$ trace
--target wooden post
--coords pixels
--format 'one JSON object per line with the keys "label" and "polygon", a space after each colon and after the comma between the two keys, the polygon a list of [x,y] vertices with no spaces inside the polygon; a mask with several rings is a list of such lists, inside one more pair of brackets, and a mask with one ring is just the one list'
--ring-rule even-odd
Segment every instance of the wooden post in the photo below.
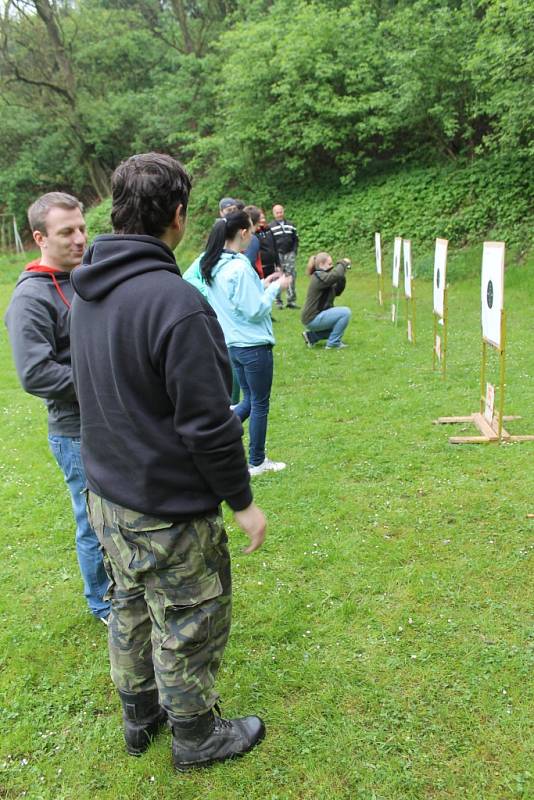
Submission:
{"label": "wooden post", "polygon": [[446,284],[444,291],[444,305],[443,328],[443,337],[442,360],[442,376],[444,380],[446,376],[447,350],[448,326],[448,284]]}
{"label": "wooden post", "polygon": [[501,344],[500,353],[499,376],[499,382],[500,386],[499,393],[499,418],[498,425],[499,441],[502,437],[504,409],[505,385],[505,358],[506,336],[506,323],[505,310],[501,309]]}

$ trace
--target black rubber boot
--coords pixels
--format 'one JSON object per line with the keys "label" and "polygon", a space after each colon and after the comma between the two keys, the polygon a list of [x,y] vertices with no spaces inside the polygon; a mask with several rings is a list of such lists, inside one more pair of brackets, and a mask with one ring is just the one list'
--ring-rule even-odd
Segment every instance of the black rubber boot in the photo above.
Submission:
{"label": "black rubber boot", "polygon": [[151,691],[136,693],[119,692],[123,708],[123,726],[127,752],[131,755],[138,756],[145,752],[153,738],[165,724],[167,720],[167,715],[164,709],[160,707],[157,689]]}
{"label": "black rubber boot", "polygon": [[253,716],[229,720],[225,720],[210,710],[207,714],[172,721],[173,740],[172,745],[173,762],[176,769],[183,772],[193,768],[209,766],[210,764],[240,756],[248,752],[265,737],[265,725],[259,717]]}

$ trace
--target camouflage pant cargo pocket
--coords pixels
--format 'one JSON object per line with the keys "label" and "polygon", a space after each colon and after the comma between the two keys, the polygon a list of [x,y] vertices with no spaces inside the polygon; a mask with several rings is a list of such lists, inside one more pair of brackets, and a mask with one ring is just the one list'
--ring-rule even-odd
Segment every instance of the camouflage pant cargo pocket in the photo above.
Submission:
{"label": "camouflage pant cargo pocket", "polygon": [[210,574],[194,585],[177,587],[175,592],[164,594],[156,593],[161,605],[161,620],[163,631],[161,646],[162,650],[173,650],[179,653],[181,657],[188,656],[196,652],[207,644],[213,632],[214,623],[220,612],[220,604],[218,600],[223,591],[221,582],[217,574]]}

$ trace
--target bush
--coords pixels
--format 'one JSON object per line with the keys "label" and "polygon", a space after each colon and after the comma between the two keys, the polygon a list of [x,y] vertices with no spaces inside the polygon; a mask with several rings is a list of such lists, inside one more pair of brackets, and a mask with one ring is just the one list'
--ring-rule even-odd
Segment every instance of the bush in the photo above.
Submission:
{"label": "bush", "polygon": [[[454,271],[454,251],[487,238],[502,240],[520,252],[528,245],[533,215],[528,205],[531,166],[518,159],[493,158],[426,166],[407,165],[397,170],[371,175],[349,187],[325,188],[318,187],[299,194],[270,193],[262,186],[256,194],[241,186],[234,192],[248,202],[263,204],[268,214],[273,201],[284,202],[288,216],[298,227],[303,259],[320,250],[330,250],[336,256],[348,253],[352,255],[374,251],[373,237],[376,230],[381,232],[385,251],[396,234],[410,238],[414,245],[414,267],[419,277],[432,277],[434,238],[441,237],[449,239],[451,267]],[[189,217],[185,263],[190,253],[199,253],[216,213],[216,203],[208,210],[199,206],[206,198],[206,187],[200,182],[194,187]],[[110,231],[110,200],[105,201],[87,213],[90,237]],[[476,271],[480,262],[478,256],[462,262],[456,277],[462,277],[469,262]]]}
{"label": "bush", "polygon": [[110,216],[111,210],[111,198],[108,198],[99,204],[87,210],[85,215],[88,231],[89,241],[91,241],[95,236],[112,232]]}

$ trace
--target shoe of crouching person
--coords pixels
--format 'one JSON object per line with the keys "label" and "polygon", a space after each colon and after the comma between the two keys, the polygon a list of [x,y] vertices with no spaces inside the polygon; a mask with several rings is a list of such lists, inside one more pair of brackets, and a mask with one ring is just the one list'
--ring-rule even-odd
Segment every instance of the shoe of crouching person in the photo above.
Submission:
{"label": "shoe of crouching person", "polygon": [[146,751],[152,740],[167,722],[167,712],[159,705],[159,698],[157,689],[139,693],[130,693],[119,690],[123,711],[123,727],[127,753],[134,756],[139,756]]}
{"label": "shoe of crouching person", "polygon": [[227,720],[210,710],[206,713],[192,717],[172,718],[171,725],[173,735],[172,746],[172,754],[174,766],[178,771],[183,772],[241,756],[253,749],[265,737],[265,725],[258,716],[250,716]]}

